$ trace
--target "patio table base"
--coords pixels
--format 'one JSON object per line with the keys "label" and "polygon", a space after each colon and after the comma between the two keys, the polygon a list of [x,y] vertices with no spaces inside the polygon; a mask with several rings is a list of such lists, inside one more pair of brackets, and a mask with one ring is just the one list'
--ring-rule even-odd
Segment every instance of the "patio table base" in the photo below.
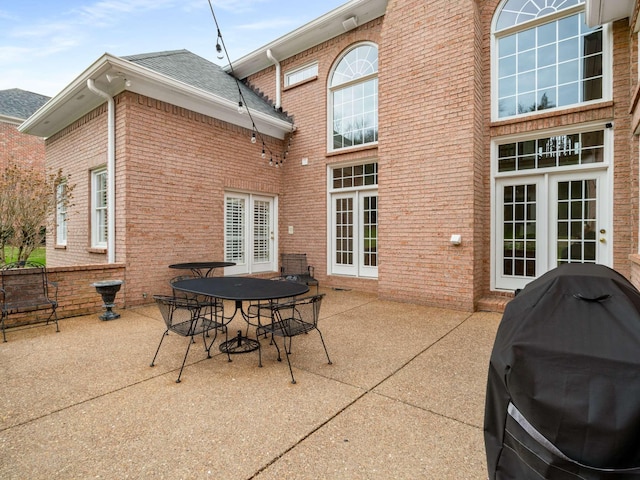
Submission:
{"label": "patio table base", "polygon": [[237,337],[227,341],[220,344],[219,348],[222,353],[233,354],[248,353],[257,350],[260,346],[259,342],[242,335],[242,331],[238,330]]}

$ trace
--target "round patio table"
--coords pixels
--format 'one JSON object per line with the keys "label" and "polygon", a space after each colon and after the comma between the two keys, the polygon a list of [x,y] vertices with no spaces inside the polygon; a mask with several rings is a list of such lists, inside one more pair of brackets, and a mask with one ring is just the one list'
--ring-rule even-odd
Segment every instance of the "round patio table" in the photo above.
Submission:
{"label": "round patio table", "polygon": [[[222,268],[226,267],[235,266],[236,264],[232,262],[214,261],[205,261],[201,262],[191,262],[172,264],[168,268],[177,269],[191,270],[194,276],[199,277],[210,277],[217,268]],[[207,270],[206,271],[203,276],[203,270]]]}
{"label": "round patio table", "polygon": [[[222,316],[224,320],[231,321],[239,310],[245,322],[251,325],[250,316],[243,308],[243,301],[266,301],[298,296],[309,291],[309,287],[304,284],[282,280],[274,280],[246,277],[200,277],[190,279],[180,280],[172,284],[174,289],[194,294],[235,301],[235,308],[233,314],[228,317]],[[221,344],[219,349],[225,353],[244,353],[258,349],[260,345],[257,340],[250,339],[238,332],[238,336]]]}

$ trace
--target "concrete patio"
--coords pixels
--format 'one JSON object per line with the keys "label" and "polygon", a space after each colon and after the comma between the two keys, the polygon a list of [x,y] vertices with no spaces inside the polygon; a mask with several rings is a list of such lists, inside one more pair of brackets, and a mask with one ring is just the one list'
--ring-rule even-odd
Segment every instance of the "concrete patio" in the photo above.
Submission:
{"label": "concrete patio", "polygon": [[[230,364],[214,343],[211,360],[203,353],[201,340],[191,349],[180,385],[175,383],[187,340],[172,334],[165,340],[154,368],[149,365],[165,326],[155,305],[118,311],[123,317],[109,322],[99,321],[98,314],[61,320],[59,334],[52,325],[8,331],[8,343],[0,343],[1,387],[0,392],[0,479],[76,479],[93,478],[124,479],[384,479],[487,479],[482,427],[487,366],[501,314],[461,312],[378,300],[374,295],[359,292],[328,290],[322,306],[320,325],[334,365],[328,365],[317,333],[295,338],[291,359],[298,384],[292,385],[286,361],[276,362],[276,349],[263,339],[263,368],[258,367],[257,352],[233,356]],[[229,333],[245,325],[235,318]]]}

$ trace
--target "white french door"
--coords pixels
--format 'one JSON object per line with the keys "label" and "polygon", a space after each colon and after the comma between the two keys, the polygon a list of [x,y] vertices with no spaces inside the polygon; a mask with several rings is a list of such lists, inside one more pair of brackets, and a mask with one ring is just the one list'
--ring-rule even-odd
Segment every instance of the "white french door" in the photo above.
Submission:
{"label": "white french door", "polygon": [[335,274],[374,278],[378,277],[378,254],[377,249],[378,215],[378,198],[377,191],[355,191],[347,193],[337,193],[332,195],[332,225],[331,272]]}
{"label": "white french door", "polygon": [[573,262],[611,264],[611,221],[612,213],[608,173],[604,170],[567,173],[554,173],[496,180],[496,221],[494,277],[495,288],[513,290],[523,287],[532,280],[563,263]]}
{"label": "white french door", "polygon": [[225,193],[225,261],[236,263],[236,266],[225,269],[225,274],[247,274],[272,271],[276,271],[276,260],[277,242],[275,236],[276,214],[276,198],[244,193]]}

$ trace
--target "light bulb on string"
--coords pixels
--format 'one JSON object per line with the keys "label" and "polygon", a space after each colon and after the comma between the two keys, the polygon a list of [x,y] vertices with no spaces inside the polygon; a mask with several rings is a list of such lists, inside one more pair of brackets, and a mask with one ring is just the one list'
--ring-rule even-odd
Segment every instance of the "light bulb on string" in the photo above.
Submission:
{"label": "light bulb on string", "polygon": [[252,134],[251,141],[251,143],[255,144],[257,140],[256,141],[256,137],[255,130]]}
{"label": "light bulb on string", "polygon": [[262,149],[261,158],[264,159],[266,158],[266,155],[264,147]]}
{"label": "light bulb on string", "polygon": [[270,158],[269,165],[269,166],[273,166],[273,158]]}
{"label": "light bulb on string", "polygon": [[244,110],[243,102],[240,100],[238,103],[238,113],[241,114],[245,111]]}
{"label": "light bulb on string", "polygon": [[223,59],[224,57],[223,50],[221,45],[222,37],[220,30],[218,28],[217,34],[218,34],[216,46],[217,56],[218,59]]}

